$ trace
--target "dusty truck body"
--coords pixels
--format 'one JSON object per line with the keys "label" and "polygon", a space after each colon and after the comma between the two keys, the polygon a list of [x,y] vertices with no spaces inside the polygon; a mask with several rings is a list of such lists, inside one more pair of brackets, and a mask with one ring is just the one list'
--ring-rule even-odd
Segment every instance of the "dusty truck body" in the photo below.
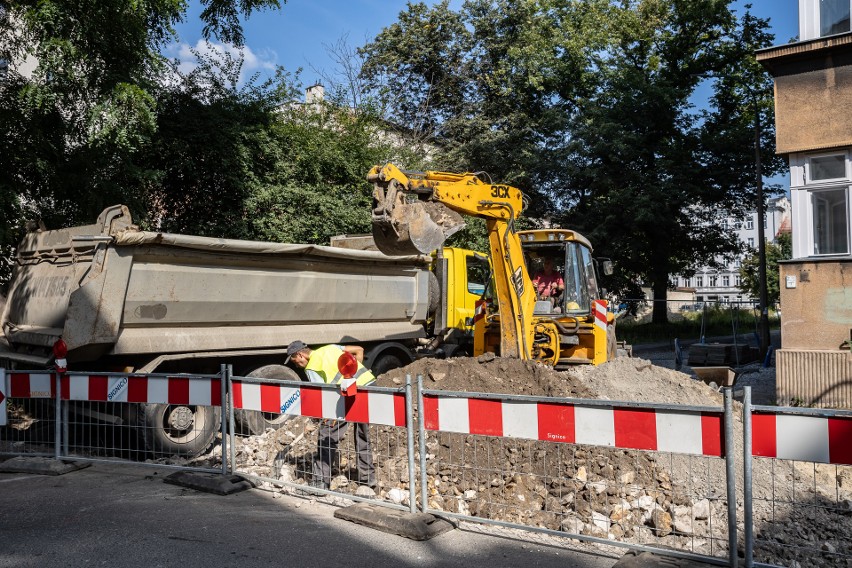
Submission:
{"label": "dusty truck body", "polygon": [[[61,337],[67,345],[69,370],[101,371],[217,373],[221,363],[233,364],[236,374],[280,379],[298,379],[295,370],[282,365],[286,344],[298,338],[310,344],[356,343],[365,347],[368,362],[377,373],[410,362],[421,351],[437,344],[436,337],[466,336],[450,322],[455,275],[432,271],[433,260],[427,256],[389,257],[381,253],[324,246],[241,241],[141,231],[133,225],[127,207],[117,206],[105,210],[94,225],[28,233],[18,247],[15,270],[2,316],[3,341],[0,345],[0,366],[12,368],[50,368],[54,343]],[[190,408],[194,418],[187,422],[187,409],[150,404],[145,417],[148,432],[152,421],[159,424],[147,442],[152,448],[191,454],[204,450],[215,434],[218,410]],[[245,429],[255,432],[276,424],[283,417],[247,413],[237,417]],[[190,423],[197,435],[191,436],[185,431]],[[201,422],[209,425],[198,432]]]}

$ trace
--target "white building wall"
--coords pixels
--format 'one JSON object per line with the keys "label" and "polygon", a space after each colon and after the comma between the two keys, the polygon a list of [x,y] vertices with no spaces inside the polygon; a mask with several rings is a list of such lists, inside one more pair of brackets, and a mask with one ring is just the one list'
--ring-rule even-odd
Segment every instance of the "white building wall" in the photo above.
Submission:
{"label": "white building wall", "polygon": [[[739,302],[753,303],[758,300],[743,292],[739,287],[739,271],[743,256],[718,270],[707,267],[700,268],[693,277],[688,279],[679,275],[673,278],[676,289],[694,289],[695,301],[704,301],[730,303]],[[766,212],[766,226],[764,232],[767,242],[774,242],[782,226],[790,220],[791,202],[785,197],[768,200]],[[735,231],[740,241],[745,244],[750,244],[756,251],[758,244],[757,212],[749,214],[743,221],[731,218],[726,220],[730,230]]]}

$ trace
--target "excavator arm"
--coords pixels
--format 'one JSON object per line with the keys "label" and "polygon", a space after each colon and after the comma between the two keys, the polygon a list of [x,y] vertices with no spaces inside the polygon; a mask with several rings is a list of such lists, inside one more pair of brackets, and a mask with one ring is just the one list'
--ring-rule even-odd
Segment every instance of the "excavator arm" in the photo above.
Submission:
{"label": "excavator arm", "polygon": [[447,238],[465,226],[463,216],[474,216],[486,219],[501,334],[500,356],[555,363],[558,357],[559,335],[553,323],[532,317],[536,298],[524,259],[520,241],[514,229],[514,221],[523,210],[523,194],[515,187],[487,183],[472,173],[459,174],[440,172],[405,173],[391,164],[372,167],[367,179],[374,184],[372,222],[374,239],[379,250],[389,255],[428,254],[440,247]]}

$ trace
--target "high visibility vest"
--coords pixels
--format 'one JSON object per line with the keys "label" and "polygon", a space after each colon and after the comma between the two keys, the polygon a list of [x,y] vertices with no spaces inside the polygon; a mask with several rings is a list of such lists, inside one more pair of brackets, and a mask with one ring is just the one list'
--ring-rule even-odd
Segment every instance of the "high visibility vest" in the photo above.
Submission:
{"label": "high visibility vest", "polygon": [[[321,347],[312,351],[306,367],[307,374],[312,380],[316,375],[327,384],[339,384],[343,377],[338,368],[338,359],[344,351],[337,345],[332,344]],[[373,382],[376,377],[358,361],[357,373],[352,377],[356,379],[356,385],[363,386]]]}

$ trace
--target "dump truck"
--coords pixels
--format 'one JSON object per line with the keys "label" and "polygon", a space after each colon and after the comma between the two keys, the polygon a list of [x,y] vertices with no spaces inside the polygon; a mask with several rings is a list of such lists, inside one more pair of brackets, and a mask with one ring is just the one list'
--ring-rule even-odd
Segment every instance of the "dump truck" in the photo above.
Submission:
{"label": "dump truck", "polygon": [[[144,231],[134,224],[127,206],[117,205],[104,210],[93,225],[28,232],[17,249],[14,271],[1,321],[0,366],[10,369],[50,369],[54,363],[53,348],[60,340],[67,349],[67,369],[91,372],[176,373],[217,373],[221,364],[232,364],[236,375],[298,381],[298,371],[284,365],[286,345],[297,338],[311,344],[357,344],[365,347],[366,363],[376,375],[424,356],[450,356],[472,353],[473,334],[470,323],[487,278],[488,259],[472,251],[448,248],[433,256],[415,254],[391,257],[380,252],[328,246],[246,241]],[[217,408],[148,405],[128,416],[127,405],[115,404],[109,412],[124,421],[144,420],[148,427],[139,428],[149,449],[183,455],[197,455],[212,443],[220,419]],[[252,434],[278,427],[288,416],[248,411],[236,413],[239,428]]]}
{"label": "dump truck", "polygon": [[[402,171],[392,163],[373,167],[366,178],[373,183],[372,228],[376,246],[388,255],[427,254],[441,247],[446,239],[465,226],[464,217],[485,218],[489,241],[493,291],[483,317],[479,319],[475,331],[474,354],[489,351],[503,356],[538,361],[562,370],[578,364],[603,364],[618,354],[614,314],[609,311],[598,284],[598,265],[604,274],[612,274],[612,262],[606,259],[594,260],[591,242],[576,231],[556,228],[516,231],[514,224],[524,208],[525,198],[519,189],[505,184],[493,184],[472,173]],[[551,276],[552,289],[542,290],[543,278],[531,278],[548,260],[555,266],[558,277]]]}

